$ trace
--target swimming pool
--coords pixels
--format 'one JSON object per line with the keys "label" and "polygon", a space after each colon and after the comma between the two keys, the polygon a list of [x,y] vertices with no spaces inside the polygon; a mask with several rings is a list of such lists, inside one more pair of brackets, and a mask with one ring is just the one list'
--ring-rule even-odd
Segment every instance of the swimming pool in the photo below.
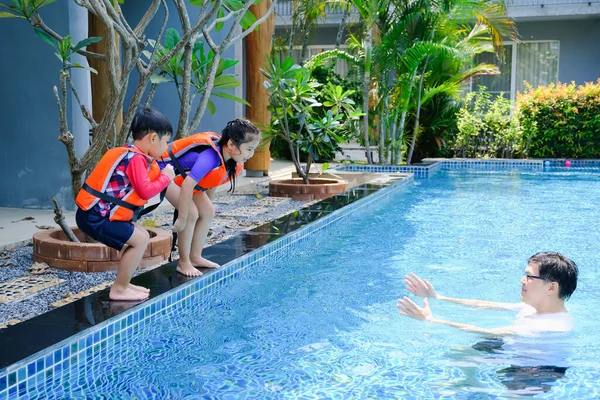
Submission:
{"label": "swimming pool", "polygon": [[[95,396],[110,398],[239,398],[471,398],[509,395],[508,390],[544,393],[546,397],[597,398],[595,383],[600,377],[594,310],[598,308],[598,279],[594,261],[600,241],[600,223],[594,202],[600,192],[600,177],[594,174],[571,172],[472,172],[438,171],[428,179],[413,181],[374,200],[346,218],[339,219],[327,229],[299,239],[291,249],[259,261],[202,297],[189,291],[148,318],[138,312],[127,317],[119,327],[103,329],[49,355],[45,364],[69,359],[64,368],[49,368],[33,380],[29,397],[80,398]],[[499,352],[495,341],[484,341],[481,336],[397,316],[396,298],[406,294],[401,276],[412,271],[431,280],[440,293],[451,296],[478,298],[500,301],[518,301],[522,276],[528,256],[540,250],[562,251],[580,265],[579,287],[567,305],[575,316],[576,330],[571,337],[540,338],[533,343],[514,342]],[[510,324],[511,312],[474,311],[449,304],[432,303],[433,315],[489,327]],[[550,364],[560,368],[532,370]]]}

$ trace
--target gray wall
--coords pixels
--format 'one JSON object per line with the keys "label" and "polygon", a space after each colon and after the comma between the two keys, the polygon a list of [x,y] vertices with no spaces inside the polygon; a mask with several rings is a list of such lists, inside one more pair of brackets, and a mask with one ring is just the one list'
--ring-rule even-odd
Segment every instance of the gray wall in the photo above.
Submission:
{"label": "gray wall", "polygon": [[[72,209],[74,205],[70,190],[70,177],[65,146],[57,140],[59,132],[58,112],[52,89],[58,82],[59,62],[54,55],[52,48],[35,35],[31,26],[24,19],[0,19],[0,35],[3,39],[0,67],[2,103],[0,110],[2,148],[0,152],[0,168],[4,173],[2,188],[0,192],[0,207],[52,208],[51,196],[56,196],[63,206]],[[71,1],[60,1],[43,8],[41,14],[46,24],[62,35],[70,34],[69,29],[77,26],[80,16],[69,23]],[[218,112],[211,116],[207,110],[198,129],[220,132],[227,121],[236,118],[236,108],[232,102],[218,98],[213,98]],[[176,130],[180,106],[173,84],[163,84],[158,90],[153,105],[167,115]],[[74,129],[69,108],[69,125],[76,138],[77,150],[80,154],[87,146],[88,128],[85,124],[82,129]],[[135,2],[126,2],[123,7],[129,19],[135,20],[143,14],[145,7]],[[160,9],[154,25],[149,28],[150,37],[158,32],[163,13]],[[174,8],[170,13],[169,26],[181,28]],[[136,71],[130,81],[129,99],[137,83]],[[225,56],[235,58],[235,46],[231,46]],[[223,33],[213,35],[215,41],[220,41]],[[195,7],[187,5],[194,12]],[[81,95],[86,91],[79,89]]]}
{"label": "gray wall", "polygon": [[598,41],[600,37],[600,19],[582,19],[578,20],[548,21],[542,22],[517,22],[517,27],[520,39],[524,41],[531,40],[560,40],[559,75],[559,82],[568,83],[575,81],[578,85],[587,82],[596,82],[600,75],[600,45]]}
{"label": "gray wall", "polygon": [[[220,133],[228,121],[236,118],[236,108],[233,102],[213,96],[212,100],[216,106],[216,113],[212,116],[207,109],[200,124],[196,131],[212,131]],[[176,131],[179,117],[180,104],[174,83],[160,84],[155,95],[152,105],[167,116]],[[128,20],[137,22],[146,10],[135,2],[125,2],[122,6]],[[158,34],[164,15],[162,6],[147,31],[147,37],[154,39]],[[176,28],[181,34],[182,30],[178,15],[171,3],[167,2],[170,6],[168,27]],[[135,70],[131,77],[126,105],[128,104],[135,89],[139,78]],[[227,29],[227,25],[218,33],[212,31],[211,36],[217,45],[221,43]],[[190,5],[186,2],[192,25],[197,20],[198,8]],[[223,55],[227,58],[235,58],[235,48],[233,44]],[[234,68],[225,71],[226,74],[235,74]],[[208,45],[205,44],[205,53],[209,50]],[[164,34],[160,42],[164,45]],[[230,89],[231,94],[235,92]]]}
{"label": "gray wall", "polygon": [[[51,47],[35,35],[31,26],[21,18],[0,19],[0,37],[2,37],[2,56],[0,56],[0,81],[2,104],[0,108],[0,136],[2,145],[0,151],[0,170],[3,174],[0,195],[0,207],[52,207],[50,196],[55,196],[65,187],[68,200],[70,181],[65,146],[57,140],[59,132],[58,112],[52,89],[52,85],[58,85],[60,64]],[[47,25],[63,35],[69,33],[68,2],[57,2],[43,8],[41,14]]]}

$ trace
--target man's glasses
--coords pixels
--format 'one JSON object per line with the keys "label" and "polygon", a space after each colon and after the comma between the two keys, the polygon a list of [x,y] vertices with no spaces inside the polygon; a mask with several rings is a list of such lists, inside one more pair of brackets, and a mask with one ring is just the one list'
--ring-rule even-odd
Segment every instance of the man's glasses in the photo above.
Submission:
{"label": "man's glasses", "polygon": [[547,281],[549,280],[546,278],[540,277],[542,276],[536,276],[527,274],[525,275],[528,280],[535,279]]}

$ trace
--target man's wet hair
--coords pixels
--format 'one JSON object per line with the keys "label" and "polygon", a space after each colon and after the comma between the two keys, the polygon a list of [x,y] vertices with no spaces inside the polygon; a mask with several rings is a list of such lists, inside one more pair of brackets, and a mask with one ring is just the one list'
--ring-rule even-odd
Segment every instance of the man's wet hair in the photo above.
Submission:
{"label": "man's wet hair", "polygon": [[545,280],[557,282],[559,285],[559,298],[568,300],[577,287],[578,269],[577,265],[573,261],[561,254],[556,252],[539,252],[529,258],[528,263],[537,263],[539,271],[539,276]]}

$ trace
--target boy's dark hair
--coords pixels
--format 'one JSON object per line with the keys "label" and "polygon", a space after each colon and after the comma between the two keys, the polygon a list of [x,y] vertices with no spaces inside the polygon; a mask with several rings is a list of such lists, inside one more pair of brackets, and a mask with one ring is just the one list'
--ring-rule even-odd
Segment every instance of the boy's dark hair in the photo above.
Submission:
{"label": "boy's dark hair", "polygon": [[556,252],[539,252],[529,258],[528,263],[534,262],[538,265],[539,271],[539,276],[549,281],[553,281],[559,283],[559,298],[567,300],[575,290],[577,286],[578,271],[578,267],[573,261],[561,254]]}
{"label": "boy's dark hair", "polygon": [[[257,128],[257,127],[247,120],[238,118],[227,123],[221,134],[221,138],[218,144],[221,148],[221,154],[224,146],[228,144],[229,140],[233,141],[238,148],[244,143],[248,143],[255,139],[260,133]],[[228,192],[235,192],[235,181],[237,166],[235,159],[229,159],[225,164],[228,176],[230,180],[230,188]]]}
{"label": "boy's dark hair", "polygon": [[155,109],[150,107],[146,107],[137,111],[133,119],[130,129],[134,140],[139,140],[144,138],[148,134],[154,132],[161,138],[167,135],[172,135],[173,129],[169,120],[162,113]]}

